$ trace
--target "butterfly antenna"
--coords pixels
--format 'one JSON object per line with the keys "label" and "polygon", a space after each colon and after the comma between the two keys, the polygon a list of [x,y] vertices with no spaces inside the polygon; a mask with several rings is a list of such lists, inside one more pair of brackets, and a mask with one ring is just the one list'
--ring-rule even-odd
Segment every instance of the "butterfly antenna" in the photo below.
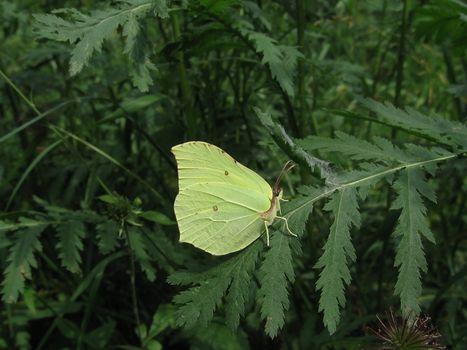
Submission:
{"label": "butterfly antenna", "polygon": [[279,193],[280,189],[280,184],[282,179],[284,175],[297,165],[297,164],[290,160],[284,164],[284,165],[281,171],[281,172],[277,178],[274,187],[274,191],[277,193]]}

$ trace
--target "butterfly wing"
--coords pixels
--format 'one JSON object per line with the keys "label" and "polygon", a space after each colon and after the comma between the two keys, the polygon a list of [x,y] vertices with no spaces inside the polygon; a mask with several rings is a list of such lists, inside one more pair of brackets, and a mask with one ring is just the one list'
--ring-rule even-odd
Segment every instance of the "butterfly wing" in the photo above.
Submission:
{"label": "butterfly wing", "polygon": [[176,158],[179,172],[179,190],[181,191],[188,186],[198,183],[209,182],[219,182],[227,184],[231,184],[250,189],[268,197],[270,200],[272,197],[272,190],[268,183],[259,175],[250,169],[242,165],[224,151],[218,147],[205,142],[193,141],[195,142],[187,142],[173,147],[172,150]]}
{"label": "butterfly wing", "polygon": [[264,179],[253,171],[240,164],[218,147],[202,142],[189,142],[171,148],[177,160],[179,180],[179,192],[174,205],[175,212],[180,231],[180,241],[189,243],[214,255],[223,255],[240,250],[249,245],[260,236],[264,229],[264,222],[259,214],[266,211],[271,207],[272,189]]}
{"label": "butterfly wing", "polygon": [[262,202],[249,191],[234,185],[226,186],[221,183],[202,183],[190,186],[181,191],[176,198],[174,207],[180,232],[180,241],[189,243],[214,255],[222,255],[231,253],[242,249],[249,245],[261,235],[264,229],[264,220],[257,214]]}

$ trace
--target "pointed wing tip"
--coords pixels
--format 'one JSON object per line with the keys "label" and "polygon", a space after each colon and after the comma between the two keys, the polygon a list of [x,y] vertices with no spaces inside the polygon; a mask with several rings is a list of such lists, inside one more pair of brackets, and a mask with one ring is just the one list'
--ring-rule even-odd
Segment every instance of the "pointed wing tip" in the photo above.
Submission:
{"label": "pointed wing tip", "polygon": [[211,148],[217,149],[221,151],[224,153],[221,149],[214,145],[204,141],[188,141],[183,143],[172,146],[170,150],[173,155],[177,158],[177,152],[188,146],[200,146],[202,145],[206,147]]}

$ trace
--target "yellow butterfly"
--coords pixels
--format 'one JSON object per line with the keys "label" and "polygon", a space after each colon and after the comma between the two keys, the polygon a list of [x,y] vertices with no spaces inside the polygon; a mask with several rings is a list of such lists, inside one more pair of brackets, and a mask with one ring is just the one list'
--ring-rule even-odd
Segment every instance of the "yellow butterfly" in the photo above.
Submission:
{"label": "yellow butterfly", "polygon": [[266,232],[268,246],[269,244],[269,232],[268,228],[276,218],[283,220],[289,233],[296,237],[290,230],[286,218],[277,215],[280,210],[280,201],[282,197],[282,189],[280,189],[280,180],[283,174],[295,165],[291,162],[287,162],[277,180],[273,190],[261,176],[238,162],[224,151],[216,146],[204,142],[192,141],[175,146],[171,149],[177,161],[179,181],[179,192],[175,200],[174,207],[176,217],[180,232],[180,241],[189,243],[213,255],[224,255],[243,249]]}

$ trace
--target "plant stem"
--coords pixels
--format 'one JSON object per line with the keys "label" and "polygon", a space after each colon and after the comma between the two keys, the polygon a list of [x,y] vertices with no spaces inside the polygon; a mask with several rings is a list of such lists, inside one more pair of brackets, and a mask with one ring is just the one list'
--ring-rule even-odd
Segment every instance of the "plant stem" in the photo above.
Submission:
{"label": "plant stem", "polygon": [[[449,82],[453,85],[457,84],[457,81],[455,72],[451,58],[448,51],[446,47],[442,48],[443,57],[446,67],[446,74]],[[458,112],[459,120],[462,121],[462,119],[465,114],[466,110],[465,105],[462,101],[460,97],[453,96],[453,100],[454,104],[457,111]]]}
{"label": "plant stem", "polygon": [[[401,99],[401,95],[403,79],[404,72],[405,54],[406,28],[407,4],[407,0],[403,0],[403,5],[400,31],[398,51],[398,57],[396,71],[396,83],[394,101],[393,100],[395,107],[400,107]],[[395,129],[393,129],[393,133],[396,133]]]}
{"label": "plant stem", "polygon": [[[176,55],[178,62],[177,66],[180,83],[182,101],[183,107],[182,109],[185,113],[185,117],[186,135],[189,140],[196,138],[197,130],[197,120],[194,114],[192,93],[191,86],[187,78],[187,74],[186,70],[184,53],[181,47]],[[181,34],[179,12],[178,14],[175,10],[171,15],[174,39],[178,41],[181,37]]]}
{"label": "plant stem", "polygon": [[140,328],[141,323],[138,308],[137,296],[135,282],[135,259],[133,250],[131,246],[129,235],[125,222],[123,225],[123,229],[126,237],[129,256],[130,258],[130,279],[132,298],[133,311],[135,319],[138,338],[141,346],[143,345],[143,341]]}
{"label": "plant stem", "polygon": [[450,154],[448,155],[422,161],[412,163],[408,164],[402,164],[389,169],[384,170],[364,177],[360,179],[345,183],[339,185],[325,190],[320,194],[308,200],[284,215],[285,217],[289,217],[302,208],[322,198],[327,197],[336,191],[355,186],[357,187],[364,183],[376,178],[382,178],[388,175],[404,169],[415,168],[424,166],[428,164],[446,161],[458,157],[458,155],[454,154]]}
{"label": "plant stem", "polygon": [[16,85],[4,74],[2,70],[0,70],[0,75],[16,92],[26,103],[37,115],[41,115],[40,111],[37,108],[32,101],[25,96],[22,92],[22,91],[18,89]]}
{"label": "plant stem", "polygon": [[[305,73],[304,58],[299,58],[297,62],[297,79],[298,97],[297,95],[298,103],[298,118],[299,132],[301,137],[306,136],[309,132],[309,125],[305,116],[306,107],[305,84]],[[296,0],[296,10],[297,32],[297,45],[299,50],[305,55],[305,42],[304,38],[305,30],[305,17],[304,0]],[[316,130],[314,130],[314,134],[316,134]]]}

